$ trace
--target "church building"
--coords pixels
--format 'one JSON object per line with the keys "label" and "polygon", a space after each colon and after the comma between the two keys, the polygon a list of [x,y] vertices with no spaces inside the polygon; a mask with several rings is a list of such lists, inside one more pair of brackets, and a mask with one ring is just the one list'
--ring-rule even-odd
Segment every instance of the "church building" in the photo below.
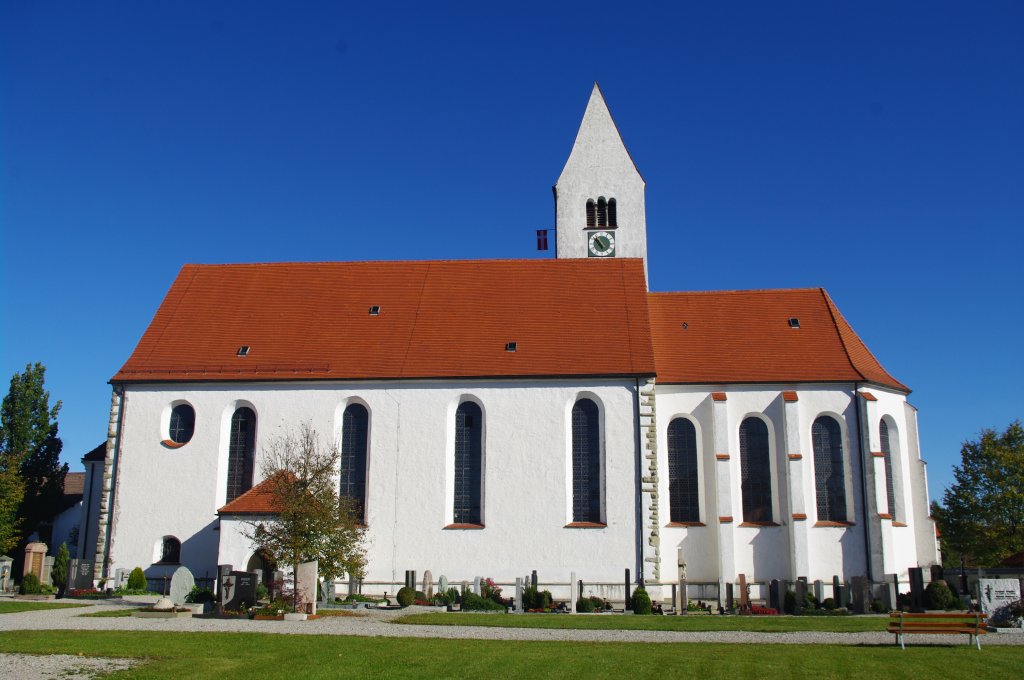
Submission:
{"label": "church building", "polygon": [[873,581],[938,559],[910,390],[883,368],[822,288],[664,293],[648,290],[645,185],[596,84],[568,159],[555,186],[557,256],[553,259],[184,265],[133,353],[113,377],[109,427],[95,527],[96,578],[138,566],[157,576],[184,564],[199,576],[215,574],[218,563],[249,569],[266,567],[243,534],[245,520],[270,512],[260,464],[267,444],[306,423],[340,448],[339,489],[355,500],[366,528],[367,568],[364,592],[396,592],[407,570],[428,571],[457,583],[480,575],[507,583],[535,569],[543,583],[621,584],[625,568],[656,597],[666,596],[684,561],[688,582],[712,584],[782,580],[866,577]]}

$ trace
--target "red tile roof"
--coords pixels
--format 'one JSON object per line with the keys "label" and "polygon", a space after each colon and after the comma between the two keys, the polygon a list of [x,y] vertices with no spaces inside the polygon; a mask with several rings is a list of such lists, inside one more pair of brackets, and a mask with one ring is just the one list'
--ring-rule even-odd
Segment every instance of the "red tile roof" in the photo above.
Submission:
{"label": "red tile roof", "polygon": [[106,452],[106,440],[97,446],[85,455],[82,459],[83,462],[105,461]]}
{"label": "red tile roof", "polygon": [[[886,372],[838,311],[825,290],[807,289],[673,293],[653,293],[648,297],[658,381],[664,383],[711,384],[782,382],[871,382],[910,392],[908,388]],[[799,328],[790,328],[789,318],[799,318]]]}
{"label": "red tile roof", "polygon": [[[643,263],[641,259],[581,260],[527,260],[299,263],[184,266],[133,353],[111,381],[342,379],[620,375],[654,375],[654,364]],[[247,357],[235,356],[242,345],[251,347]],[[370,306],[380,306],[380,315],[369,315]],[[508,342],[517,343],[515,352],[505,351]]]}
{"label": "red tile roof", "polygon": [[218,514],[273,514],[278,511],[273,495],[273,482],[275,478],[271,476],[244,493],[234,499],[218,510]]}

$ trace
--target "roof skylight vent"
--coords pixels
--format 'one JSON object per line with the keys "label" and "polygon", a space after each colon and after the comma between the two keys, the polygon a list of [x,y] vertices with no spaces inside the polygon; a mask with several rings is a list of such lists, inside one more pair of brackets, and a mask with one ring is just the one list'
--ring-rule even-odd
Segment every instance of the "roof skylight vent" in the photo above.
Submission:
{"label": "roof skylight vent", "polygon": [[688,322],[684,322],[680,325],[683,330],[687,330],[688,328]]}
{"label": "roof skylight vent", "polygon": [[507,352],[516,352],[517,350],[517,343],[515,342],[507,342],[505,348]]}
{"label": "roof skylight vent", "polygon": [[369,315],[374,316],[378,316],[380,313],[380,309],[381,309],[379,305],[373,305],[369,307]]}
{"label": "roof skylight vent", "polygon": [[796,329],[800,329],[800,322],[798,318],[794,317],[788,319],[788,324],[790,328]]}
{"label": "roof skylight vent", "polygon": [[237,357],[246,357],[250,350],[250,346],[244,345],[239,347],[237,351]]}

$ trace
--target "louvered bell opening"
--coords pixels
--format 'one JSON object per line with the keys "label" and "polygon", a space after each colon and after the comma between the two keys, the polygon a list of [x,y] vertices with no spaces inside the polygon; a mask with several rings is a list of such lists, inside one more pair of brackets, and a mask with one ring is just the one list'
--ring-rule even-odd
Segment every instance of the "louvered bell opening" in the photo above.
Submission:
{"label": "louvered bell opening", "polygon": [[591,228],[596,227],[597,221],[597,216],[596,205],[592,199],[587,201],[586,206],[586,227]]}
{"label": "louvered bell opening", "polygon": [[608,226],[608,208],[606,200],[604,197],[599,197],[597,205],[597,222],[599,227],[604,227]]}
{"label": "louvered bell opening", "polygon": [[616,200],[614,199],[609,199],[607,204],[608,220],[608,227],[617,227]]}

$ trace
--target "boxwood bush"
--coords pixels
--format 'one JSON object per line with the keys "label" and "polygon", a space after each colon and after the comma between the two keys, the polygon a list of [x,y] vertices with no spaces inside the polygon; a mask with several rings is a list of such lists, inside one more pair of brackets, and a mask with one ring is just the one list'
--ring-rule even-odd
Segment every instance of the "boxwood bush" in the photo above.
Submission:
{"label": "boxwood bush", "polygon": [[652,602],[644,587],[641,586],[635,589],[632,599],[633,605],[633,611],[635,615],[650,615],[652,612]]}
{"label": "boxwood bush", "polygon": [[414,604],[416,597],[416,591],[408,587],[402,587],[398,592],[396,598],[400,606],[404,608]]}

